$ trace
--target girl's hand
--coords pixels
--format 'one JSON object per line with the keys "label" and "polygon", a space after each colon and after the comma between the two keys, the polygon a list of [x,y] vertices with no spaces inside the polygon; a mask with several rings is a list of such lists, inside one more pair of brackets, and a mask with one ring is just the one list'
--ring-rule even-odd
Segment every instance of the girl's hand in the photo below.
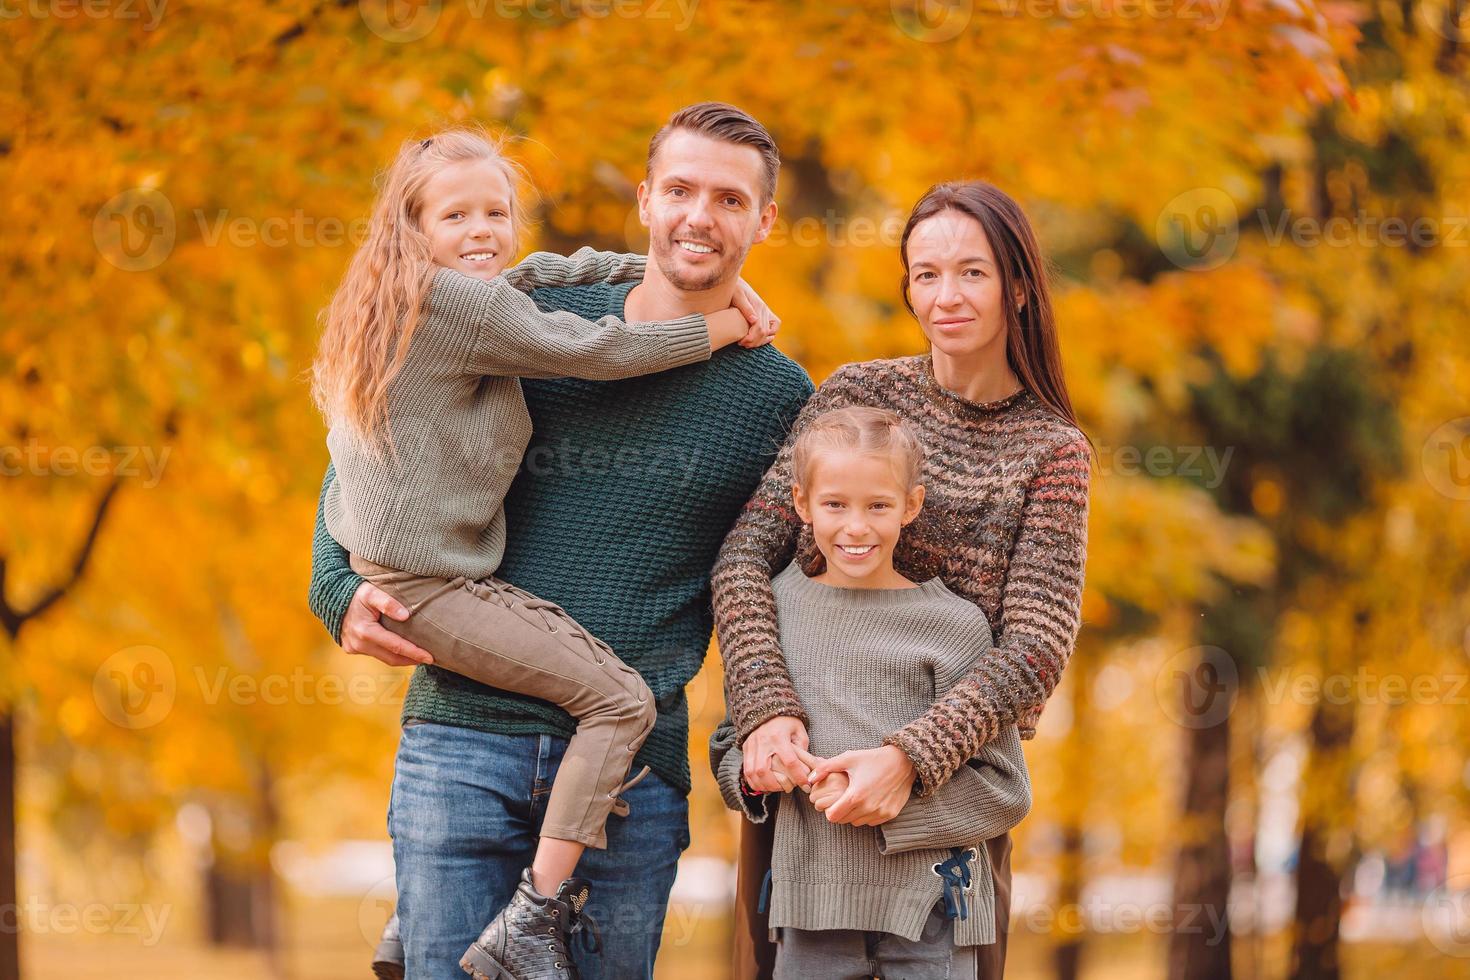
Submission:
{"label": "girl's hand", "polygon": [[704,315],[708,327],[711,351],[715,351],[738,342],[743,346],[752,329],[744,315],[732,306]]}
{"label": "girl's hand", "polygon": [[809,789],[812,805],[820,812],[825,812],[849,789],[849,779],[844,772],[833,772]]}
{"label": "girl's hand", "polygon": [[896,817],[911,796],[915,774],[914,767],[904,752],[896,746],[886,745],[875,749],[846,752],[813,767],[807,781],[814,785],[836,772],[844,772],[850,781],[846,791],[825,812],[829,822],[863,826],[878,826]]}
{"label": "girl's hand", "polygon": [[745,317],[748,327],[746,334],[739,342],[742,347],[753,348],[768,343],[775,337],[781,322],[760,297],[744,280],[739,279],[732,300],[732,307],[738,311]]}

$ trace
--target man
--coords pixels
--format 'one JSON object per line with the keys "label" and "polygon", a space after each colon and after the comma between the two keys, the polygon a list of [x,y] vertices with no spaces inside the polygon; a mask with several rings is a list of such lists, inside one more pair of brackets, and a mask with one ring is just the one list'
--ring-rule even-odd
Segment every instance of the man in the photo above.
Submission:
{"label": "man", "polygon": [[[587,851],[576,872],[591,883],[590,915],[599,925],[602,954],[573,953],[582,978],[650,978],[679,854],[688,844],[688,710],[684,689],[702,665],[712,630],[709,577],[721,541],[765,471],[813,386],[803,370],[772,347],[724,349],[706,363],[615,383],[565,379],[522,382],[536,433],[506,501],[508,542],[498,576],[560,606],[642,675],[657,699],[658,720],[632,767],[651,766],[652,775],[623,793],[633,816],[608,822],[608,849]],[[404,956],[414,980],[462,978],[458,958],[508,900],[532,855],[551,782],[574,724],[568,715],[544,701],[497,691],[436,667],[418,666],[407,694],[390,808]],[[729,307],[745,255],[771,232],[779,155],[760,123],[733,106],[704,102],[678,111],[650,142],[646,179],[638,186],[639,217],[650,233],[650,260],[642,283],[545,289],[533,294],[543,308],[647,322]],[[406,618],[408,611],[352,573],[345,552],[327,535],[319,513],[313,560],[311,607],[346,650],[396,664],[423,663],[428,655],[386,629],[379,617]],[[374,967],[390,977],[398,966],[385,960]]]}

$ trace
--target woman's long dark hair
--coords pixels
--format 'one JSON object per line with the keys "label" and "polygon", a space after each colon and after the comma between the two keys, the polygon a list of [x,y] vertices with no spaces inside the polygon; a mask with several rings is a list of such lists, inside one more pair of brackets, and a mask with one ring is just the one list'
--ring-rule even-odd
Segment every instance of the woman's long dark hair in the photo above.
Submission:
{"label": "woman's long dark hair", "polygon": [[[906,308],[917,318],[910,296],[908,242],[918,223],[950,209],[969,216],[980,224],[991,246],[999,273],[1003,309],[1006,320],[1006,352],[1008,365],[1021,382],[1047,409],[1080,430],[1064,379],[1054,313],[1044,260],[1028,219],[1018,204],[999,188],[982,181],[946,182],[931,187],[915,205],[904,228],[900,248],[903,270],[901,289]],[[1019,311],[1012,299],[1018,293],[1025,298]]]}

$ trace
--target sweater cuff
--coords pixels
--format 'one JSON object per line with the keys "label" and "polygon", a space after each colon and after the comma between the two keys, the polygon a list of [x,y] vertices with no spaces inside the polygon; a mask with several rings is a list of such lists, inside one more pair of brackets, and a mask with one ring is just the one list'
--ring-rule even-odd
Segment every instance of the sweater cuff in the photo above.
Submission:
{"label": "sweater cuff", "polygon": [[748,820],[757,824],[765,822],[770,814],[770,802],[774,799],[776,794],[767,793],[751,789],[741,775],[738,780],[741,797],[742,811]]}
{"label": "sweater cuff", "polygon": [[728,726],[721,726],[711,738],[711,757],[713,772],[723,800],[728,808],[741,813],[753,823],[764,823],[770,814],[769,802],[771,795],[750,790],[743,777],[742,753],[733,737],[733,729]]}
{"label": "sweater cuff", "polygon": [[655,333],[663,339],[667,345],[668,366],[665,370],[707,361],[714,355],[708,322],[703,314],[693,314],[685,317],[661,322]]}
{"label": "sweater cuff", "polygon": [[777,717],[791,717],[801,721],[805,727],[810,728],[810,720],[793,688],[787,686],[784,690],[763,696],[757,705],[741,713],[738,725],[738,736],[741,744],[758,728],[766,722]]}
{"label": "sweater cuff", "polygon": [[[879,837],[879,850],[882,855],[896,854],[940,845],[935,840],[937,829],[930,821],[935,799],[933,795],[909,802],[897,816],[877,828]],[[957,842],[949,846],[958,846]]]}
{"label": "sweater cuff", "polygon": [[358,588],[364,580],[353,572],[329,582],[321,582],[313,585],[310,605],[337,645],[341,646],[343,622]]}
{"label": "sweater cuff", "polygon": [[[915,796],[921,799],[929,796],[946,783],[958,768],[947,764],[948,760],[941,753],[927,750],[926,746],[935,742],[934,735],[915,728],[922,723],[923,718],[885,737],[883,744],[897,746],[907,755],[916,770],[916,787]],[[983,733],[982,743],[992,737],[994,733]],[[959,765],[966,761],[961,756]]]}

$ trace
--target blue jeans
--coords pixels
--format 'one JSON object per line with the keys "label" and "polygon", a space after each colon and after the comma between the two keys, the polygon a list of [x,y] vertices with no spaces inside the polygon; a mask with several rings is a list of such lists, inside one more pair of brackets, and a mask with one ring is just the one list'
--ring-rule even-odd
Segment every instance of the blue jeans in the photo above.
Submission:
{"label": "blue jeans", "polygon": [[[531,864],[552,783],[566,745],[564,738],[542,735],[504,735],[432,723],[410,722],[403,730],[397,755],[388,820],[394,847],[399,913],[409,980],[464,980],[458,959],[512,895],[523,870]],[[689,845],[688,799],[652,773],[622,795],[632,810],[628,818],[612,817],[607,824],[608,848],[587,850],[576,873],[592,883],[588,910],[601,932],[602,955],[587,952],[577,940],[573,956],[584,980],[651,978],[679,855]]]}

